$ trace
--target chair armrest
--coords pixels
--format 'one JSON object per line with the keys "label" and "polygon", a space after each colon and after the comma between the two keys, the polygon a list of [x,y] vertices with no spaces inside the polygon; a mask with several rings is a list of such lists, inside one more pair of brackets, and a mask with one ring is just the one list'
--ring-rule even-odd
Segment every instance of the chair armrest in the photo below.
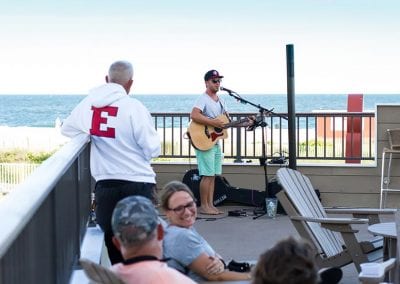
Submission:
{"label": "chair armrest", "polygon": [[101,228],[97,225],[94,227],[87,227],[81,247],[81,253],[79,257],[84,258],[96,263],[101,263],[101,259],[103,251],[102,250],[102,246],[104,242],[104,233]]}
{"label": "chair armrest", "polygon": [[353,224],[366,224],[368,223],[368,219],[349,218],[319,218],[307,217],[297,216],[293,216],[289,218],[293,219],[292,220],[312,222],[320,223],[322,227],[323,227],[329,230],[342,233],[357,233],[359,230],[354,229],[350,226]]}
{"label": "chair armrest", "polygon": [[297,220],[310,222],[314,222],[324,224],[364,224],[368,223],[368,219],[352,218],[316,218],[312,217],[296,216],[291,216],[293,217],[289,217],[293,220]]}
{"label": "chair armrest", "polygon": [[351,214],[356,218],[368,218],[369,222],[368,221],[369,225],[375,224],[381,222],[379,216],[380,215],[387,215],[391,214],[394,215],[394,213],[398,210],[396,209],[389,209],[367,208],[328,208],[324,210],[328,214]]}
{"label": "chair armrest", "polygon": [[334,208],[324,208],[326,213],[337,214],[354,214],[352,213],[361,214],[380,214],[378,215],[387,214],[393,214],[398,210],[396,209],[389,209],[369,208],[342,208],[336,207],[338,208],[332,207]]}
{"label": "chair armrest", "polygon": [[[368,271],[366,271],[362,270],[359,274],[359,280],[364,284],[370,284],[379,283],[383,281],[385,277],[386,272],[393,268],[395,266],[396,258],[392,258],[388,260],[381,263],[373,263],[377,265],[378,265],[377,271],[374,271],[377,273],[368,273]],[[361,266],[363,265],[362,263]]]}

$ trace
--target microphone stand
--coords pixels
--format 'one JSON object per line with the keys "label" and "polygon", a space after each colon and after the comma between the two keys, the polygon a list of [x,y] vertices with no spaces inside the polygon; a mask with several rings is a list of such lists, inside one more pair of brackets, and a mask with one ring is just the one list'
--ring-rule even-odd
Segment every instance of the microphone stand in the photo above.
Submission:
{"label": "microphone stand", "polygon": [[[248,131],[253,131],[260,126],[262,131],[262,156],[259,158],[260,164],[263,168],[264,172],[265,192],[265,196],[268,197],[268,183],[269,183],[267,174],[266,153],[266,148],[265,127],[269,125],[265,121],[265,115],[273,114],[287,120],[288,118],[284,116],[274,113],[273,109],[269,110],[263,107],[259,104],[255,104],[243,98],[235,92],[225,88],[221,88],[221,90],[226,91],[229,95],[237,100],[241,103],[245,104],[249,104],[257,108],[259,112],[259,116],[254,123],[254,125],[249,127]],[[252,218],[254,220],[260,217],[265,215],[267,213],[267,209],[265,206],[265,211],[260,214],[255,214],[256,216]]]}

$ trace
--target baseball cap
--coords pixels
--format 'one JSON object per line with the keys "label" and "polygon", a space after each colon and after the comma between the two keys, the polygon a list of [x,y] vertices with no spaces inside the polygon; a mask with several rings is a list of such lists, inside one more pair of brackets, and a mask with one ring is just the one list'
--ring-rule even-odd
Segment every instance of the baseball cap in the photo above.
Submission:
{"label": "baseball cap", "polygon": [[127,242],[129,243],[141,241],[147,239],[157,226],[159,222],[158,213],[153,204],[148,198],[141,196],[129,196],[119,201],[113,211],[111,223],[114,235],[120,239],[122,243]]}
{"label": "baseball cap", "polygon": [[210,70],[205,74],[204,79],[206,81],[207,81],[211,79],[218,78],[222,78],[225,76],[221,76],[217,70]]}

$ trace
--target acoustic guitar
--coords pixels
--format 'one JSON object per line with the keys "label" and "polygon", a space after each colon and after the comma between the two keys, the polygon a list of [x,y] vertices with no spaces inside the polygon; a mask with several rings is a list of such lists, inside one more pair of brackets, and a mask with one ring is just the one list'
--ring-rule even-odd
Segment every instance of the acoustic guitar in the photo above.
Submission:
{"label": "acoustic guitar", "polygon": [[223,121],[226,125],[222,128],[218,128],[210,125],[205,125],[192,121],[190,123],[186,134],[189,138],[193,147],[199,150],[205,151],[211,149],[220,139],[224,139],[228,137],[227,128],[237,125],[244,122],[248,121],[247,118],[236,121],[230,122],[228,118],[225,114],[218,116],[217,118]]}

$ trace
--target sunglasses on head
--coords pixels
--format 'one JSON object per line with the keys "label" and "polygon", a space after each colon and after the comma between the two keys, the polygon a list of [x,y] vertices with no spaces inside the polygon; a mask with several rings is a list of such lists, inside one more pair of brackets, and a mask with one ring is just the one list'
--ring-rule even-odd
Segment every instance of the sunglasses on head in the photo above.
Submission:
{"label": "sunglasses on head", "polygon": [[221,80],[219,79],[213,79],[212,81],[214,84],[219,83],[221,83]]}

